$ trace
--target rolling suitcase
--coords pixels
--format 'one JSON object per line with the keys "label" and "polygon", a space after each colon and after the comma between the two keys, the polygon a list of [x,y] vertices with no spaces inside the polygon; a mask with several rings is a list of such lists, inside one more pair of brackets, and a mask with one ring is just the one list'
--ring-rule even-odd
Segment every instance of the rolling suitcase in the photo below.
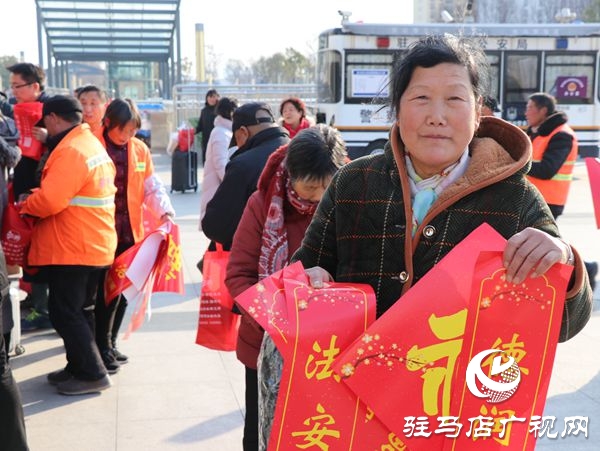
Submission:
{"label": "rolling suitcase", "polygon": [[177,148],[172,155],[171,188],[171,193],[175,191],[180,191],[183,193],[187,190],[193,189],[196,192],[198,187],[197,176],[198,153],[194,151],[181,151]]}

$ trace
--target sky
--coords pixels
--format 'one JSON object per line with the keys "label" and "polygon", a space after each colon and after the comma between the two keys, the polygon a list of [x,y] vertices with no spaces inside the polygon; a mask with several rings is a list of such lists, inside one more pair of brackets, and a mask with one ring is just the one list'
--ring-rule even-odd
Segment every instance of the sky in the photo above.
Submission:
{"label": "sky", "polygon": [[[250,1],[246,0],[180,0],[182,56],[195,60],[195,23],[204,24],[205,46],[211,47],[219,60],[237,59],[247,62],[256,60],[263,56],[270,56],[277,52],[284,52],[286,48],[291,47],[306,54],[316,50],[318,36],[321,31],[340,26],[341,20],[338,10],[352,11],[350,20],[374,23],[412,23],[413,0],[301,0],[297,1],[271,0]],[[20,0],[11,2],[10,13],[16,20],[4,20],[0,33],[0,56],[13,55],[19,58],[20,52],[24,52],[24,60],[38,64],[36,13],[34,0]]]}

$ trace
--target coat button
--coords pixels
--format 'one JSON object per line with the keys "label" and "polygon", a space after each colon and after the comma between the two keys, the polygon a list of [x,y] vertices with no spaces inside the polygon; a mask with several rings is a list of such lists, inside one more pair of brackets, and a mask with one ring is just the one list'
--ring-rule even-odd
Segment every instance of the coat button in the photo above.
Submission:
{"label": "coat button", "polygon": [[424,228],[422,233],[426,238],[430,238],[434,236],[436,232],[435,226],[429,225]]}
{"label": "coat button", "polygon": [[407,271],[402,271],[399,275],[399,279],[401,283],[405,283],[408,281],[409,277],[409,275]]}

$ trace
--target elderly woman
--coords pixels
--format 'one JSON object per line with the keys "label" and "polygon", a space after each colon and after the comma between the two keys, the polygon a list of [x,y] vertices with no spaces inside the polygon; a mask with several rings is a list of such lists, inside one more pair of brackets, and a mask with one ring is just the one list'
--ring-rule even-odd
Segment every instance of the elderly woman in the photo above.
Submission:
{"label": "elderly woman", "polygon": [[[226,284],[232,296],[236,296],[266,277],[281,269],[289,262],[289,258],[299,246],[319,202],[333,175],[347,160],[345,145],[338,130],[322,124],[301,131],[286,146],[282,146],[271,155],[260,177],[257,190],[249,199],[234,237],[227,269]],[[237,357],[246,366],[246,411],[243,444],[244,451],[258,450],[258,409],[257,360],[264,332],[250,316],[243,312],[236,349]]]}
{"label": "elderly woman", "polygon": [[[315,288],[329,280],[368,283],[374,288],[377,300],[377,314],[381,315],[461,241],[482,223],[487,222],[508,240],[503,256],[508,280],[518,284],[528,276],[542,275],[557,262],[574,264],[575,269],[567,290],[560,341],[568,340],[582,329],[591,314],[591,291],[583,262],[577,253],[562,240],[551,213],[540,194],[525,178],[530,165],[531,147],[526,135],[517,128],[497,118],[481,116],[481,106],[488,66],[483,52],[468,40],[446,35],[423,38],[409,49],[391,80],[391,107],[396,119],[384,154],[357,160],[338,172],[324,196],[309,228],[301,247],[292,259],[302,261]],[[352,233],[353,240],[344,239]]]}

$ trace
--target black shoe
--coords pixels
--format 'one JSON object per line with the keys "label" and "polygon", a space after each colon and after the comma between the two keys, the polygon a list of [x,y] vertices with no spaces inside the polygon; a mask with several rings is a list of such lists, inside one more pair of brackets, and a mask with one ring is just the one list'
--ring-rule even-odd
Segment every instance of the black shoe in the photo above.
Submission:
{"label": "black shoe", "polygon": [[48,383],[55,386],[59,384],[67,381],[73,377],[70,372],[69,372],[65,369],[61,369],[48,374],[47,377]]}
{"label": "black shoe", "polygon": [[108,374],[115,374],[120,370],[120,365],[111,349],[101,349],[100,352],[101,357]]}
{"label": "black shoe", "polygon": [[594,291],[596,282],[595,280],[598,273],[598,263],[596,262],[584,262],[588,276],[592,291]]}
{"label": "black shoe", "polygon": [[128,362],[128,356],[123,354],[115,347],[112,350],[112,352],[116,359],[119,364],[129,363]]}
{"label": "black shoe", "polygon": [[62,382],[57,385],[58,392],[64,395],[79,395],[95,393],[108,389],[112,384],[110,377],[107,374],[100,379],[95,381],[88,381],[71,378],[69,380]]}

